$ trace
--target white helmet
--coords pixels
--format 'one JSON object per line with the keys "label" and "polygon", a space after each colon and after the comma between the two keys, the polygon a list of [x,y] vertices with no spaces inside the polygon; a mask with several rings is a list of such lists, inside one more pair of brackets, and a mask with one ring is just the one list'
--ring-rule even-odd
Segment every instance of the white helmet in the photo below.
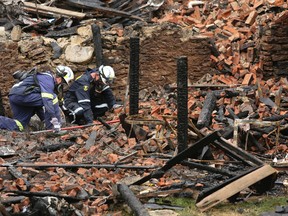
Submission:
{"label": "white helmet", "polygon": [[104,84],[108,84],[112,83],[115,78],[115,74],[114,70],[111,66],[107,66],[101,65],[99,68],[99,72],[101,79]]}
{"label": "white helmet", "polygon": [[59,65],[61,66],[57,66],[56,69],[56,71],[57,75],[63,78],[66,82],[68,85],[74,78],[74,74],[70,67]]}

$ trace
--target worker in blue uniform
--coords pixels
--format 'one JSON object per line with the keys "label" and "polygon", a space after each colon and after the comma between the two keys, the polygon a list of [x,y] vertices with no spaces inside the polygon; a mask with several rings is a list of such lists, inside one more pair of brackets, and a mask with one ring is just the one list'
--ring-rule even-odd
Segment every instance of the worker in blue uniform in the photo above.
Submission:
{"label": "worker in blue uniform", "polygon": [[[88,124],[93,123],[94,115],[93,116],[94,109],[96,105],[102,105],[95,102],[95,94],[94,96],[95,89],[100,89],[104,92],[106,89],[108,94],[111,96],[112,102],[112,107],[115,103],[114,96],[112,97],[109,87],[105,87],[108,83],[113,81],[115,77],[115,73],[112,67],[108,66],[100,66],[99,68],[91,69],[87,69],[81,76],[76,78],[66,93],[64,97],[64,102],[63,109],[66,109],[71,117],[71,123],[84,124]],[[108,107],[108,103],[106,106]],[[93,92],[93,94],[90,93]]]}
{"label": "worker in blue uniform", "polygon": [[0,128],[3,129],[22,131],[28,124],[32,116],[36,114],[38,115],[41,121],[44,120],[47,129],[54,129],[55,131],[59,131],[61,127],[61,121],[60,110],[57,96],[54,92],[55,86],[62,82],[62,77],[53,75],[50,70],[46,69],[47,70],[39,72],[37,71],[28,75],[24,73],[25,77],[18,82],[19,83],[14,84],[9,93],[9,100],[10,104],[13,114],[13,119],[6,117],[0,116]]}
{"label": "worker in blue uniform", "polygon": [[[103,75],[99,77],[101,78],[101,79],[93,85],[90,92],[91,100],[91,105],[94,118],[95,120],[98,117],[104,116],[107,111],[111,111],[121,106],[122,105],[116,104],[116,102],[115,97],[111,88],[110,87],[115,77],[115,73],[112,67],[108,66],[103,66],[103,65],[99,67],[99,71],[101,71]],[[109,79],[106,78],[109,77]]]}

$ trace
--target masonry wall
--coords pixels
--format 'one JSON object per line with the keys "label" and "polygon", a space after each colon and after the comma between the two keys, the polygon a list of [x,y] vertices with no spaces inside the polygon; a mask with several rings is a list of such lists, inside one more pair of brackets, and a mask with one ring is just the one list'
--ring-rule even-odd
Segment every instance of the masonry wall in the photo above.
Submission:
{"label": "masonry wall", "polygon": [[[177,73],[177,58],[181,56],[187,56],[188,60],[188,68],[189,78],[191,82],[195,82],[207,73],[212,73],[210,62],[209,38],[205,37],[194,37],[191,31],[184,31],[180,28],[176,26],[166,25],[143,27],[136,29],[131,29],[125,30],[124,35],[120,37],[115,31],[106,32],[102,32],[102,39],[104,58],[106,63],[115,68],[117,79],[112,87],[118,100],[123,98],[127,82],[127,76],[129,69],[129,61],[130,55],[129,40],[131,36],[140,38],[140,89],[147,88],[156,85],[162,85],[176,83]],[[70,66],[77,75],[82,73],[86,68],[95,66],[96,59],[94,58],[84,64],[74,64],[65,60],[64,53],[60,58],[52,59],[53,53],[52,47],[41,37],[29,37],[18,42],[14,42],[9,40],[0,41],[0,71],[1,81],[0,86],[3,97],[3,102],[8,114],[11,115],[7,96],[10,89],[14,82],[12,75],[16,70],[23,69],[28,69],[36,65],[48,65],[53,68],[60,64]],[[90,45],[93,46],[91,39]]]}
{"label": "masonry wall", "polygon": [[263,63],[264,76],[268,78],[269,77],[277,75],[288,75],[288,24],[276,24],[268,26],[263,29],[263,35],[260,42],[260,59]]}

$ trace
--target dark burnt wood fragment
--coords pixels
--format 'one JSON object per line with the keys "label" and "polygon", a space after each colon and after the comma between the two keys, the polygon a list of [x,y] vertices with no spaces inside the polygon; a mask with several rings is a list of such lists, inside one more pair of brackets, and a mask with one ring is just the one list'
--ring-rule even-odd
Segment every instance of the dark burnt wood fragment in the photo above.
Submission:
{"label": "dark burnt wood fragment", "polygon": [[206,97],[200,114],[197,123],[197,127],[201,129],[201,128],[209,126],[211,122],[211,116],[214,109],[216,105],[216,97],[214,93],[213,92],[209,92]]}
{"label": "dark burnt wood fragment", "polygon": [[149,216],[149,214],[145,207],[142,204],[139,200],[129,188],[127,185],[123,184],[118,184],[117,187],[118,191],[121,195],[121,196],[132,210],[133,210],[134,214],[138,216]]}

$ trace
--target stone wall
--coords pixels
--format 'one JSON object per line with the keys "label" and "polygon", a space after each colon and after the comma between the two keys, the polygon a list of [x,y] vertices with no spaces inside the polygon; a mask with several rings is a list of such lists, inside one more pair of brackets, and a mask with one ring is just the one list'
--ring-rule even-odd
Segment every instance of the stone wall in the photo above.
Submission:
{"label": "stone wall", "polygon": [[[104,57],[105,62],[113,67],[116,72],[117,79],[112,87],[115,94],[118,99],[123,99],[127,81],[127,76],[129,69],[129,60],[130,56],[129,41],[131,36],[140,38],[140,89],[146,88],[155,85],[160,85],[176,83],[177,63],[177,58],[181,56],[188,56],[188,70],[190,82],[194,82],[207,73],[212,73],[212,69],[210,65],[210,59],[209,38],[205,37],[197,37],[193,36],[191,31],[185,31],[181,28],[170,24],[171,25],[162,25],[146,27],[137,27],[125,29],[123,35],[119,36],[118,30],[101,31]],[[2,79],[0,86],[2,91],[5,108],[9,111],[9,105],[7,96],[10,89],[14,82],[12,75],[17,69],[28,69],[36,65],[48,65],[53,68],[60,64],[70,66],[76,75],[80,74],[88,67],[95,67],[96,60],[94,54],[89,61],[78,63],[66,61],[68,53],[64,49],[76,40],[71,37],[54,39],[37,36],[35,37],[24,37],[18,42],[14,42],[7,39],[0,41],[0,51],[1,55],[0,68],[0,75]],[[51,41],[57,42],[63,49],[63,54],[58,58],[53,58],[54,54],[51,45]],[[77,42],[81,46],[89,46],[93,48],[92,35],[86,34],[86,36],[76,35],[84,38],[81,43]]]}

